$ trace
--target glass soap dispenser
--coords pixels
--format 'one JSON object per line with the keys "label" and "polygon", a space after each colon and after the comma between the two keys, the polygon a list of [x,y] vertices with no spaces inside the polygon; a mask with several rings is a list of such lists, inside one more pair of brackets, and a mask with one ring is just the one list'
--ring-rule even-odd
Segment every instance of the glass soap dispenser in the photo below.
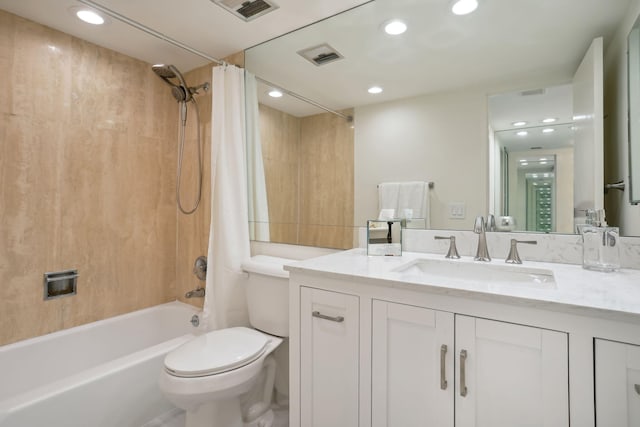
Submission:
{"label": "glass soap dispenser", "polygon": [[620,269],[619,240],[619,227],[608,227],[605,221],[604,210],[600,209],[590,212],[589,211],[590,223],[582,229],[583,245],[583,268],[597,271],[610,272]]}

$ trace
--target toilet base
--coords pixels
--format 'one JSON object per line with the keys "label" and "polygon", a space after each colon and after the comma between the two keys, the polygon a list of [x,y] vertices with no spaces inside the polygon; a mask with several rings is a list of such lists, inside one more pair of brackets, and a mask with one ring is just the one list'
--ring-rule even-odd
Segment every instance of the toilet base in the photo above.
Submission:
{"label": "toilet base", "polygon": [[186,418],[185,427],[244,427],[243,424],[239,397],[221,400],[216,400],[202,404],[193,410],[186,411]]}

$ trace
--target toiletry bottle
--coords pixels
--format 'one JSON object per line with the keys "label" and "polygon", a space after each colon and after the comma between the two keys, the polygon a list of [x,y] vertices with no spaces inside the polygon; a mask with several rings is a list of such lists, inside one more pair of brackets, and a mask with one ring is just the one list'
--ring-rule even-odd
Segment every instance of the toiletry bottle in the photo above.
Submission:
{"label": "toiletry bottle", "polygon": [[619,243],[619,231],[618,227],[608,227],[604,219],[604,210],[596,210],[593,215],[593,220],[591,225],[587,225],[582,229],[583,245],[583,268],[593,270],[608,272],[614,271],[620,268]]}

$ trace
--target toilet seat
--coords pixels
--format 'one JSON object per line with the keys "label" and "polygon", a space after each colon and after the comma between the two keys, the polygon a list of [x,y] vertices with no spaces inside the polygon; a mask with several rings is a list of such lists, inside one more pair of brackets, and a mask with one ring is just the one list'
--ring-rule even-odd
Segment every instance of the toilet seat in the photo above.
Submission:
{"label": "toilet seat", "polygon": [[249,364],[259,358],[265,352],[269,339],[264,334],[245,327],[236,327],[212,331],[198,337],[186,343],[169,353],[166,357],[164,363],[166,372],[172,376],[188,378],[209,376],[230,371]]}

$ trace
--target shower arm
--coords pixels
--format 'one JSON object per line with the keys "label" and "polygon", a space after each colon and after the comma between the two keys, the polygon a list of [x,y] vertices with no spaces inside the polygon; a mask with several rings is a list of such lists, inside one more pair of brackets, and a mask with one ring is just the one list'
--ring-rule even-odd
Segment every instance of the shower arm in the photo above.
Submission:
{"label": "shower arm", "polygon": [[194,87],[188,87],[189,91],[192,95],[199,94],[198,90],[201,89],[205,91],[203,92],[208,92],[209,88],[210,90],[210,86],[209,82],[206,82],[204,83]]}

